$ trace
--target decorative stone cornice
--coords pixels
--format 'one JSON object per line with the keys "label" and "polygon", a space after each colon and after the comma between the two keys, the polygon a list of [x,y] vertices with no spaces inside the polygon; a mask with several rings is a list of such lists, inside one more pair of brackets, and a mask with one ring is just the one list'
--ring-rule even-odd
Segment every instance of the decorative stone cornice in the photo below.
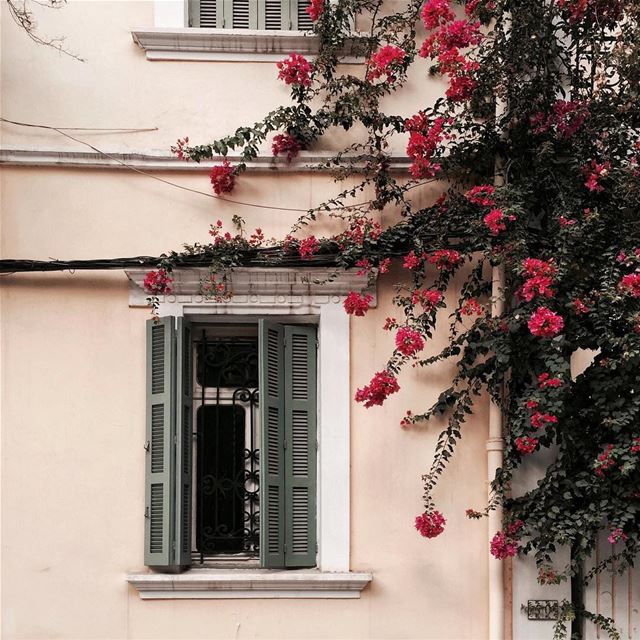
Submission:
{"label": "decorative stone cornice", "polygon": [[324,573],[317,570],[288,570],[208,569],[192,569],[182,574],[161,574],[148,572],[132,573],[126,576],[127,581],[137,589],[141,599],[200,599],[245,598],[359,598],[361,592],[373,578],[372,574],[356,572]]}
{"label": "decorative stone cornice", "polygon": [[[241,61],[270,62],[281,58],[293,51],[312,58],[319,52],[320,40],[310,32],[236,29],[178,28],[147,27],[132,30],[132,37],[135,43],[143,49],[148,60]],[[362,64],[364,60],[359,54],[361,37],[355,36],[346,40],[342,54],[344,64]]]}
{"label": "decorative stone cornice", "polygon": [[[149,152],[122,152],[110,151],[103,153],[48,149],[46,150],[34,149],[4,148],[0,150],[0,165],[10,166],[59,167],[66,168],[127,170],[132,168],[147,171],[170,171],[207,173],[213,165],[219,164],[220,159],[204,160],[200,163],[188,162],[168,154]],[[277,162],[271,154],[265,154],[245,163],[250,172],[276,172],[299,173],[307,171],[332,171],[324,165],[335,155],[333,153],[318,151],[301,151],[299,156],[290,162]],[[407,171],[409,160],[406,156],[393,156],[390,163],[390,168],[395,171]],[[241,158],[236,154],[228,154],[227,159],[234,164],[240,162]],[[360,161],[352,163],[355,169],[364,167],[364,163]]]}
{"label": "decorative stone cornice", "polygon": [[[368,281],[366,276],[358,276],[357,272],[322,268],[295,269],[289,268],[236,268],[229,274],[228,289],[232,295],[231,301],[223,305],[314,306],[322,304],[340,303],[349,292],[354,291],[360,292],[368,290]],[[205,298],[201,292],[201,283],[206,282],[210,274],[208,268],[179,268],[172,272],[172,291],[170,295],[160,297],[160,303],[172,303],[212,305],[216,303]],[[149,269],[129,269],[124,271],[131,282],[129,306],[147,306],[147,295],[143,287],[144,278]],[[376,303],[375,290],[369,291],[374,297],[372,305]]]}

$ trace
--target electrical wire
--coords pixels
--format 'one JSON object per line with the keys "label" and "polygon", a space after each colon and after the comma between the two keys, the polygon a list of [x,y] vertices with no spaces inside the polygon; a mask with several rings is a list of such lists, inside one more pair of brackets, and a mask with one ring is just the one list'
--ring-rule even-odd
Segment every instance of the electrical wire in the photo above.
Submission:
{"label": "electrical wire", "polygon": [[[306,209],[265,205],[229,199],[182,185],[137,168],[129,164],[117,157],[105,152],[89,143],[66,133],[66,131],[88,131],[140,132],[157,131],[158,127],[141,129],[124,129],[65,127],[56,127],[49,125],[43,125],[10,120],[0,116],[0,121],[18,126],[51,130],[79,144],[86,146],[101,155],[136,173],[153,179],[169,186],[217,200],[237,205],[269,210],[299,213],[311,213],[320,211],[319,207]],[[332,207],[325,210],[329,212],[343,210],[365,206],[371,204],[375,200],[369,200],[361,203]],[[408,190],[436,181],[432,179],[408,186]]]}

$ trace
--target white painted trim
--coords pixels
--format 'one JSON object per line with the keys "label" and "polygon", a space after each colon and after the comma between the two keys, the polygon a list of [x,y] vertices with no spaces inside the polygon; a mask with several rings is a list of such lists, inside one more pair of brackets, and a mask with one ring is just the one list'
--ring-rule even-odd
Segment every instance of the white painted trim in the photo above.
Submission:
{"label": "white painted trim", "polygon": [[271,570],[193,569],[182,574],[130,573],[125,579],[138,590],[141,599],[206,599],[251,598],[359,598],[361,592],[373,578],[371,573],[325,573],[315,570],[295,570],[277,571]]}
{"label": "white painted trim", "polygon": [[[318,430],[319,451],[318,468],[318,534],[319,544],[318,567],[323,572],[348,572],[350,568],[350,333],[349,318],[341,304],[349,291],[367,291],[367,278],[354,273],[320,268],[303,270],[278,268],[237,269],[231,273],[229,287],[233,295],[229,302],[206,301],[200,293],[200,280],[209,273],[207,269],[174,269],[173,294],[162,299],[158,311],[160,315],[187,316],[200,319],[222,318],[229,319],[277,316],[282,319],[291,317],[314,321],[319,324],[319,375]],[[130,306],[147,305],[142,285],[147,269],[132,269],[125,271],[130,280]],[[325,279],[332,274],[336,275],[332,281],[315,283]],[[374,289],[372,305],[376,304]]]}
{"label": "white painted trim", "polygon": [[[186,162],[174,156],[157,152],[105,151],[107,155],[91,152],[13,148],[0,149],[0,165],[11,166],[59,167],[67,168],[129,170],[133,168],[148,171],[167,171],[201,173],[207,173],[211,167],[220,163],[222,158],[204,160],[200,163]],[[270,154],[265,154],[245,163],[249,172],[301,173],[310,171],[327,172],[333,171],[324,164],[335,156],[332,152],[312,151],[303,151],[289,163],[277,160]],[[390,167],[392,171],[408,171],[409,159],[405,156],[391,156]],[[231,163],[236,164],[242,160],[238,154],[231,154],[226,157]],[[354,161],[352,166],[357,169],[364,168],[364,161]],[[345,162],[350,157],[345,156]]]}
{"label": "white painted trim", "polygon": [[[147,27],[132,29],[131,33],[134,42],[144,50],[148,60],[238,61],[251,62],[273,62],[294,51],[311,58],[319,53],[320,39],[310,32],[300,31],[286,31],[176,27]],[[339,52],[342,64],[364,64],[364,59],[359,53],[359,36],[356,34],[346,39],[343,49]]]}

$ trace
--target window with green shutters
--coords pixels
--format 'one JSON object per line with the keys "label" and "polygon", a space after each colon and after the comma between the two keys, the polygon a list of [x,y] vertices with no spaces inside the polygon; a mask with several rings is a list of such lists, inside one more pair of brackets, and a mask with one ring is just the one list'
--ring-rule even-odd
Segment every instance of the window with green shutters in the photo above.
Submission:
{"label": "window with green shutters", "polygon": [[312,26],[311,19],[305,10],[310,5],[310,0],[189,0],[189,26],[203,28],[248,29],[273,30],[310,30]]}
{"label": "window with green shutters", "polygon": [[[159,571],[175,572],[189,567],[197,551],[203,522],[211,529],[217,517],[222,518],[219,529],[230,530],[229,519],[240,520],[242,537],[242,516],[227,497],[248,481],[255,491],[248,491],[252,511],[244,514],[245,543],[259,551],[260,565],[266,568],[309,567],[316,565],[317,425],[317,353],[316,326],[288,325],[262,320],[242,338],[226,337],[200,351],[206,333],[202,325],[193,325],[182,318],[164,317],[147,325],[147,414],[145,536],[145,564]],[[224,406],[222,413],[195,398],[200,389],[213,384],[207,377],[218,377],[217,390],[210,396],[222,403],[220,386],[237,385],[232,396],[256,407],[257,443],[244,441],[244,418],[240,406]],[[205,418],[215,433],[215,457],[222,458],[227,478],[217,477],[213,470],[202,466],[211,465],[211,444],[199,451]],[[228,555],[243,548],[229,531],[229,537],[217,537],[217,548]],[[214,507],[221,513],[211,515],[212,502],[202,497],[213,486],[222,487],[226,500]],[[224,383],[219,380],[222,356],[231,365]],[[259,540],[254,536],[250,522],[259,520]],[[241,436],[229,439],[230,428]],[[215,423],[208,417],[211,409],[216,413]],[[234,483],[234,476],[245,479]],[[203,370],[205,359],[209,369]]]}

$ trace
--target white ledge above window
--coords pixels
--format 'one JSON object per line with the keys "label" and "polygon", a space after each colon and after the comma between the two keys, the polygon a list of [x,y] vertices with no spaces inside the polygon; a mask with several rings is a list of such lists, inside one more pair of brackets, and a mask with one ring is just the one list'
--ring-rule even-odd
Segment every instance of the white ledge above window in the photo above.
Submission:
{"label": "white ledge above window", "polygon": [[[184,28],[149,27],[131,30],[133,41],[145,51],[147,60],[235,61],[250,62],[267,62],[281,60],[283,56],[293,52],[312,57],[319,52],[320,40],[310,32],[236,29]],[[347,40],[341,53],[344,64],[360,64],[364,62],[364,58],[358,56],[359,36],[353,36]]]}
{"label": "white ledge above window", "polygon": [[147,572],[133,573],[127,575],[127,581],[137,589],[141,599],[218,599],[241,598],[359,598],[361,592],[373,578],[371,573],[349,572],[326,573],[315,570],[258,570],[208,569],[190,569],[182,574],[163,574]]}

